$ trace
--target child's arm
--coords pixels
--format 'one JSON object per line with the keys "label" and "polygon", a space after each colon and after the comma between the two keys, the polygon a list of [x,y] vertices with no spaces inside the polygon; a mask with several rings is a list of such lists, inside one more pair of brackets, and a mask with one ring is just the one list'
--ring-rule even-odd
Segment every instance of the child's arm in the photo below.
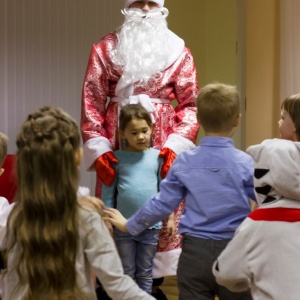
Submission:
{"label": "child's arm", "polygon": [[[166,156],[165,155],[161,155],[164,150],[166,149],[169,150],[166,148],[160,152],[159,156],[160,164],[160,170],[158,178],[159,185],[161,184],[162,178],[161,174],[164,174],[163,178],[164,177],[165,177],[171,165],[176,157],[176,154],[172,153],[173,157],[170,159],[169,160],[169,165],[167,169],[166,168],[165,162]],[[176,231],[175,216],[174,212],[169,215],[166,228],[168,237],[170,238],[174,235]],[[164,171],[163,168],[163,164],[164,166]],[[165,158],[165,159],[161,159],[164,158]]]}
{"label": "child's arm", "polygon": [[[114,225],[116,227],[121,231],[124,232],[128,232],[127,227],[126,229],[127,219],[117,210],[112,208],[108,208],[106,209],[105,210],[105,215],[103,218],[104,221]],[[176,233],[175,216],[173,212],[168,218],[167,227],[169,237],[173,236]]]}
{"label": "child's arm", "polygon": [[[85,187],[79,187],[78,190],[77,194],[78,196],[78,202],[81,206],[92,209],[93,210],[98,212],[102,217],[104,216],[103,209],[105,208],[105,204],[104,203],[101,199],[94,197],[90,196],[90,193],[89,188]],[[105,223],[111,235],[113,234],[113,228],[110,222],[106,221],[105,222]]]}
{"label": "child's arm", "polygon": [[116,210],[104,210],[109,216],[106,220],[110,221],[114,225],[120,229],[121,231],[128,232],[133,235],[138,235],[143,231],[156,223],[172,214],[176,208],[185,197],[186,195],[186,190],[182,185],[177,179],[176,174],[172,171],[174,164],[173,164],[166,178],[161,182],[160,187],[160,192],[154,195],[133,215],[127,220]]}

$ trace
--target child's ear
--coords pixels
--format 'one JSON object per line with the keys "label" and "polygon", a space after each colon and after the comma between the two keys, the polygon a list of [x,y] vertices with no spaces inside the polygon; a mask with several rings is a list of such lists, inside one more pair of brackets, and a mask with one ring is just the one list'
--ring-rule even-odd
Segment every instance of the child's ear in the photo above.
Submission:
{"label": "child's ear", "polygon": [[237,117],[234,119],[233,123],[233,127],[237,127],[239,125],[242,114],[240,112]]}
{"label": "child's ear", "polygon": [[81,161],[83,154],[83,150],[81,146],[75,153],[75,162],[78,167],[81,163]]}
{"label": "child's ear", "polygon": [[4,173],[4,169],[2,168],[0,168],[0,176]]}

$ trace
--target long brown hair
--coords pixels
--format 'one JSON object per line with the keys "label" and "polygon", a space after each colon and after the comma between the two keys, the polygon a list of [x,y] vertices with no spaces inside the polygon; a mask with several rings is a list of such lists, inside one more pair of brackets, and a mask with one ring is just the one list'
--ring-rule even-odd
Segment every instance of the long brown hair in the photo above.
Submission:
{"label": "long brown hair", "polygon": [[[75,267],[79,234],[77,216],[78,216],[77,195],[79,173],[75,158],[80,146],[80,136],[77,124],[70,116],[61,109],[57,108],[44,107],[29,115],[24,123],[17,137],[17,175],[18,181],[17,202],[9,218],[7,239],[8,255],[16,247],[20,253],[14,265],[18,274],[19,282],[15,292],[24,285],[29,287],[25,299],[85,299],[76,282],[76,272]],[[8,266],[8,272],[12,271]]]}

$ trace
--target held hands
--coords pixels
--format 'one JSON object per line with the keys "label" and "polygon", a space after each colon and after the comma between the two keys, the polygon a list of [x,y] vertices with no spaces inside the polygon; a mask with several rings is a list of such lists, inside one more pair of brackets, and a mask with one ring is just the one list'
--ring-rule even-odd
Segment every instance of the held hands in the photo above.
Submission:
{"label": "held hands", "polygon": [[105,185],[110,186],[113,182],[115,178],[116,174],[116,173],[115,169],[110,165],[113,164],[117,164],[118,162],[112,151],[102,154],[95,162],[95,167],[97,175],[97,176]]}
{"label": "held hands", "polygon": [[104,221],[108,221],[113,225],[123,232],[128,232],[127,227],[126,229],[127,219],[123,217],[123,216],[117,209],[111,208],[107,208],[103,211],[105,212],[105,216],[103,218]]}
{"label": "held hands", "polygon": [[176,155],[171,149],[167,148],[164,148],[160,151],[159,156],[160,157],[164,159],[164,162],[161,169],[161,173],[160,174],[163,179],[165,178],[172,164],[176,157]]}

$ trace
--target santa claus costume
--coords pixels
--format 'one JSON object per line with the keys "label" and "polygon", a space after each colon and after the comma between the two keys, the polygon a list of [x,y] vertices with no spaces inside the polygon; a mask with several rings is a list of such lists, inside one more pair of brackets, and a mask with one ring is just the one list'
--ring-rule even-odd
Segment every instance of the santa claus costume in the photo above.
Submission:
{"label": "santa claus costume", "polygon": [[[125,16],[125,22],[119,29],[108,34],[92,47],[84,80],[82,100],[81,130],[84,144],[84,158],[88,170],[95,171],[95,161],[102,155],[111,151],[119,149],[118,128],[118,115],[120,106],[129,103],[141,103],[153,114],[154,124],[151,143],[152,148],[170,150],[177,154],[184,150],[193,148],[199,128],[196,117],[196,111],[195,100],[199,91],[194,61],[190,51],[185,45],[183,40],[167,28],[165,19],[168,15],[168,10],[163,7],[164,1],[160,0],[155,1],[158,5],[158,9],[145,13],[139,9],[127,9],[134,1],[126,0],[123,12]],[[158,252],[155,258],[153,278],[176,274],[177,264],[181,249],[181,236],[177,234],[169,240],[165,229],[162,228],[159,240]],[[177,225],[184,207],[183,203],[175,210],[175,220]],[[96,186],[96,195],[100,197],[101,183],[98,178]]]}

